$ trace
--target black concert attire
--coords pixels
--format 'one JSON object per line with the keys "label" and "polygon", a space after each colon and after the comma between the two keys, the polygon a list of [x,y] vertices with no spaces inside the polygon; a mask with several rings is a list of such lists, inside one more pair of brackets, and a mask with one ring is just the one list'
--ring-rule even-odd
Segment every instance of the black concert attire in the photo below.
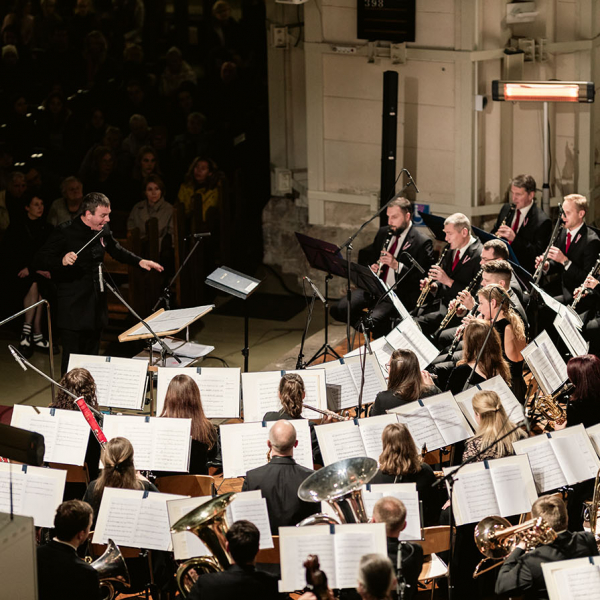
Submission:
{"label": "black concert attire", "polygon": [[[406,274],[413,264],[402,252],[409,253],[426,272],[433,263],[433,244],[431,239],[417,227],[412,222],[406,234],[402,233],[398,236],[393,236],[385,248],[384,247],[390,227],[386,226],[379,229],[371,246],[364,249],[359,253],[359,263],[368,266],[375,264],[379,259],[382,248],[393,254],[402,267],[399,272],[389,271],[384,266],[380,278],[390,286],[406,275],[402,282],[394,291],[409,311],[415,304],[420,294],[419,282],[424,276],[415,267]],[[375,338],[385,335],[392,329],[391,319],[395,319],[398,315],[391,301],[387,297],[372,311],[373,333]],[[379,298],[373,298],[368,292],[359,289],[352,292],[351,311],[351,324],[355,325],[364,314],[362,309],[373,307]],[[331,316],[337,320],[344,322],[347,318],[347,298],[344,297],[331,307]]]}
{"label": "black concert attire", "polygon": [[563,531],[559,533],[557,539],[549,544],[540,546],[528,552],[518,548],[513,551],[500,568],[495,588],[496,594],[509,594],[513,596],[522,596],[526,600],[548,599],[548,595],[542,570],[542,563],[561,561],[571,559],[598,555],[598,549],[594,537],[591,533]]}
{"label": "black concert attire", "polygon": [[93,567],[78,556],[75,548],[68,544],[52,539],[50,543],[37,547],[37,568],[39,600],[100,600],[99,574]]}
{"label": "black concert attire", "polygon": [[[393,391],[389,389],[378,393],[370,411],[369,416],[376,416],[385,414],[390,409],[409,404],[411,401],[404,400],[401,396],[396,395]],[[436,395],[441,393],[441,391],[436,385],[423,387],[420,399]]]}
{"label": "black concert attire", "polygon": [[422,569],[423,563],[423,549],[419,544],[407,542],[400,544],[399,540],[392,537],[387,537],[387,549],[388,555],[396,571],[398,556],[398,548],[401,547],[402,565],[402,572],[407,586],[404,593],[404,600],[412,600],[417,597],[418,589],[418,579]]}
{"label": "black concert attire", "polygon": [[104,260],[105,250],[117,261],[136,266],[142,259],[124,248],[116,241],[107,225],[105,225],[101,236],[95,240],[80,253],[74,265],[63,266],[62,259],[69,252],[77,252],[98,233],[86,225],[79,217],[73,221],[65,223],[55,229],[47,242],[35,257],[36,268],[50,271],[57,288],[57,326],[60,331],[63,348],[62,361],[62,372],[66,373],[70,354],[75,353],[97,355],[99,350],[101,331],[108,321],[108,312],[104,292],[100,292],[99,267]]}
{"label": "black concert attire", "polygon": [[[522,222],[519,226],[511,246],[521,266],[531,274],[535,272],[535,260],[537,256],[544,254],[550,240],[552,232],[552,221],[534,201]],[[503,204],[492,232],[496,233],[502,223],[507,217],[511,209],[509,204]],[[509,227],[513,226],[517,216],[514,210],[512,220],[506,223]]]}
{"label": "black concert attire", "polygon": [[438,523],[440,510],[443,503],[437,488],[431,487],[436,480],[432,467],[426,463],[422,463],[421,468],[417,473],[413,473],[401,475],[395,475],[386,473],[379,470],[374,477],[369,483],[374,484],[416,483],[417,490],[419,497],[423,504],[423,513],[425,526],[430,526]]}
{"label": "black concert attire", "polygon": [[[455,395],[463,391],[463,388],[471,374],[472,368],[467,364],[463,364],[455,367],[452,371],[450,375],[446,389],[446,391],[450,391]],[[477,372],[474,372],[470,382],[470,387],[485,382],[486,378],[482,376]]]}
{"label": "black concert attire", "polygon": [[521,404],[524,404],[526,395],[527,387],[523,378],[523,372],[524,360],[516,362],[509,359],[504,352],[505,336],[506,327],[510,325],[510,322],[506,319],[498,319],[495,324],[494,327],[499,334],[501,339],[501,346],[503,350],[503,358],[508,362],[511,378],[510,388],[517,399]]}
{"label": "black concert attire", "polygon": [[276,600],[290,598],[287,594],[278,593],[278,580],[276,576],[256,569],[255,565],[240,565],[234,564],[223,572],[203,574],[198,578],[187,598],[191,600],[239,600],[243,598],[247,600]]}
{"label": "black concert attire", "polygon": [[[219,463],[221,459],[220,445],[217,439],[210,449],[206,443],[193,439],[191,441],[190,458],[188,474],[192,475],[209,475],[209,465],[213,465],[214,462]],[[186,473],[178,472],[158,471],[154,473],[156,477],[179,476]]]}
{"label": "black concert attire", "polygon": [[299,500],[297,493],[299,487],[306,478],[315,472],[297,464],[291,456],[274,456],[269,463],[247,472],[242,491],[261,490],[263,496],[266,500],[272,535],[278,535],[279,526],[293,526],[312,514],[319,512],[321,504]]}

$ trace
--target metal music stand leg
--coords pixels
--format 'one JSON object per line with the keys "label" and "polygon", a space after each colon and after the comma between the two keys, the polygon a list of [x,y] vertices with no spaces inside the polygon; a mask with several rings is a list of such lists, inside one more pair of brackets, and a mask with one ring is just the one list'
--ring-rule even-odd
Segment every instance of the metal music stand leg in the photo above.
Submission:
{"label": "metal music stand leg", "polygon": [[244,372],[249,372],[249,319],[247,299],[243,301],[245,306],[244,315],[244,349],[242,350],[242,354],[244,358]]}
{"label": "metal music stand leg", "polygon": [[334,277],[328,273],[325,278],[325,301],[324,308],[325,320],[324,343],[310,360],[308,361],[307,366],[313,363],[319,357],[323,356],[323,362],[326,362],[329,354],[337,359],[341,358],[337,352],[331,347],[328,341],[329,311],[329,302],[328,291],[329,281]]}

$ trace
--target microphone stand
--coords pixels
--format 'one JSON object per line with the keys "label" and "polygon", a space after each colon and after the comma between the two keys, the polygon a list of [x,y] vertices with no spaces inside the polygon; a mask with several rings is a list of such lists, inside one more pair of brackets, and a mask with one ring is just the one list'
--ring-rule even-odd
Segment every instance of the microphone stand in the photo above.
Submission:
{"label": "microphone stand", "polygon": [[369,310],[367,319],[370,319],[373,311],[383,300],[391,294],[408,275],[414,267],[414,264],[411,263],[411,265],[406,271],[402,277],[391,286],[377,301],[373,307]]}
{"label": "microphone stand", "polygon": [[[305,369],[307,365],[304,361],[304,353],[303,355],[304,346],[307,334],[310,324],[315,303],[317,296],[317,292],[313,290],[312,298],[310,304],[308,307],[307,315],[301,341],[299,352],[297,359],[296,366],[296,370]],[[306,299],[306,292],[305,297]]]}
{"label": "microphone stand", "polygon": [[[352,297],[351,282],[351,262],[352,244],[355,238],[362,232],[364,228],[380,215],[389,205],[397,194],[393,194],[392,196],[376,213],[360,226],[358,230],[353,234],[342,244],[338,247],[337,251],[340,252],[346,247],[347,275],[347,336],[348,352],[352,351],[351,344],[350,326],[351,316],[351,301]],[[397,195],[403,194],[406,189],[412,185],[417,189],[413,179],[407,169],[402,169],[398,175],[394,183],[393,190],[402,173],[405,171],[409,178],[409,181]]]}

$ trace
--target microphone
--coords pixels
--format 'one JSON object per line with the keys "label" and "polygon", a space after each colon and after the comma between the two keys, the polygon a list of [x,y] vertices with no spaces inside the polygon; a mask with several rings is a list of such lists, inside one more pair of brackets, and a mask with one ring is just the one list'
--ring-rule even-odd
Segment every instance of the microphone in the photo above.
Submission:
{"label": "microphone", "polygon": [[310,285],[315,293],[324,304],[326,303],[325,299],[316,286],[309,277],[305,276],[303,279],[307,281]]}
{"label": "microphone", "polygon": [[102,267],[102,263],[101,263],[99,264],[98,265],[99,285],[100,292],[103,293],[104,291],[104,284]]}
{"label": "microphone", "polygon": [[24,371],[27,371],[27,367],[24,362],[22,357],[18,351],[11,345],[8,346],[8,347],[12,355],[15,360]]}
{"label": "microphone", "polygon": [[406,169],[404,169],[410,181],[410,182],[414,187],[417,193],[420,193],[414,180],[412,176],[408,170]]}
{"label": "microphone", "polygon": [[197,239],[211,236],[211,232],[204,232],[200,233],[192,234],[184,238],[186,241],[190,239]]}
{"label": "microphone", "polygon": [[416,261],[412,255],[405,251],[404,251],[400,253],[405,256],[409,259],[413,266],[414,266],[419,270],[421,274],[425,274],[425,271],[420,264]]}

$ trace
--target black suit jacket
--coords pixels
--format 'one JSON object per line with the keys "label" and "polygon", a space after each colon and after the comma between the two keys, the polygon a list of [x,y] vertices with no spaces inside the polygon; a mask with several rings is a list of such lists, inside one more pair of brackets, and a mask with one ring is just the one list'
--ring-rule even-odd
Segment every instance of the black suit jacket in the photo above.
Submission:
{"label": "black suit jacket", "polygon": [[594,265],[600,254],[600,239],[595,232],[584,224],[571,242],[568,253],[566,250],[566,240],[567,232],[563,228],[555,245],[572,261],[567,270],[560,263],[550,260],[549,273],[558,273],[561,277],[562,293],[566,304],[571,303],[574,290],[581,285]]}
{"label": "black suit jacket", "polygon": [[53,540],[46,544],[37,548],[37,563],[39,600],[99,600],[100,594],[98,572],[87,563],[78,557],[75,548]]}
{"label": "black suit jacket", "polygon": [[[550,240],[552,233],[552,223],[549,217],[534,202],[517,234],[511,246],[518,260],[522,267],[532,274],[535,272],[535,258],[543,254]],[[494,227],[492,231],[495,234],[502,222],[507,216],[510,210],[510,204],[504,204],[501,209]]]}
{"label": "black suit jacket", "polygon": [[258,570],[253,566],[242,566],[235,564],[223,572],[205,574],[200,576],[187,597],[190,600],[238,600],[242,599],[253,600],[273,600],[283,598],[288,598],[287,594],[279,594],[277,579],[274,575]]}
{"label": "black suit jacket", "polygon": [[542,563],[560,561],[575,558],[599,555],[593,534],[585,532],[572,532],[566,531],[559,534],[556,540],[550,544],[540,546],[527,553],[519,548],[515,549],[506,560],[499,571],[495,590],[496,594],[523,595],[525,599],[546,599],[548,596],[542,570]]}
{"label": "black suit jacket", "polygon": [[279,527],[286,526],[294,526],[305,518],[319,511],[320,503],[310,503],[299,500],[297,493],[300,485],[313,471],[297,464],[292,457],[280,457],[276,456],[267,464],[247,472],[242,491],[261,490],[263,496],[266,500],[272,534],[277,536]]}
{"label": "black suit jacket", "polygon": [[456,250],[448,250],[441,264],[442,269],[455,281],[451,287],[438,284],[439,288],[437,293],[437,297],[442,299],[442,302],[446,307],[450,301],[456,298],[459,292],[465,289],[471,282],[480,270],[480,259],[482,248],[481,241],[475,238],[475,242],[468,246],[465,252],[453,272],[452,267]]}
{"label": "black suit jacket", "polygon": [[[400,255],[403,251],[411,255],[422,267],[426,273],[433,262],[433,242],[429,237],[413,224],[408,232],[402,245],[396,254],[397,260],[404,265],[400,273],[395,273],[395,282],[405,275],[412,265],[408,257]],[[399,298],[409,310],[413,307],[420,294],[419,283],[424,276],[414,267],[395,291]],[[389,230],[389,226],[380,228],[371,246],[359,255],[369,266],[377,262],[378,260]]]}

